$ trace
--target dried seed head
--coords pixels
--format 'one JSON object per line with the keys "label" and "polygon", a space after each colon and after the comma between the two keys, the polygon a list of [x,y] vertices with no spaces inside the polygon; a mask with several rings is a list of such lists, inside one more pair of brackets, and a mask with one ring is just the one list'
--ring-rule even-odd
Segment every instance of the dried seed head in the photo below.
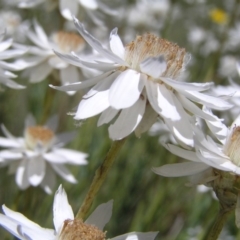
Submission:
{"label": "dried seed head", "polygon": [[184,68],[186,62],[189,57],[186,53],[185,49],[181,48],[176,44],[170,42],[164,39],[162,39],[152,34],[149,33],[142,36],[137,36],[135,40],[128,44],[125,48],[125,60],[133,69],[140,70],[140,63],[144,60],[149,57],[157,57],[161,55],[163,56],[165,61],[166,61],[167,67],[165,71],[162,75],[164,77],[169,77],[174,79],[178,77]]}
{"label": "dried seed head", "polygon": [[53,40],[54,42],[62,52],[66,53],[70,53],[72,51],[76,51],[74,52],[81,51],[85,46],[85,41],[78,35],[74,33],[59,31],[53,35]]}
{"label": "dried seed head", "polygon": [[40,146],[46,149],[48,149],[52,144],[54,140],[55,135],[54,135],[53,131],[52,131],[46,127],[40,126],[31,126],[33,127],[28,127],[25,131],[25,141],[28,148],[33,149],[39,144],[40,144]]}
{"label": "dried seed head", "polygon": [[73,220],[65,220],[64,223],[62,230],[58,238],[58,240],[105,240],[105,233],[103,232],[95,226],[83,223],[83,221],[81,220],[75,219]]}
{"label": "dried seed head", "polygon": [[230,135],[227,140],[226,144],[224,148],[224,153],[229,157],[232,162],[238,166],[240,166],[240,126],[235,126],[237,127],[234,127]]}

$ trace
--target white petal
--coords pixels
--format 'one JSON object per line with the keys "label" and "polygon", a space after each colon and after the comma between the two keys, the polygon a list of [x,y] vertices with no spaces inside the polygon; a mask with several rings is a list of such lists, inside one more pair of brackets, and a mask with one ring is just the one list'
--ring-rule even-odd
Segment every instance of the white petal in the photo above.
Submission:
{"label": "white petal", "polygon": [[167,144],[163,142],[161,144],[169,151],[173,154],[184,159],[189,160],[195,162],[199,162],[199,160],[197,156],[196,157],[196,152],[190,151],[171,144]]}
{"label": "white petal", "polygon": [[231,171],[235,172],[235,171],[237,167],[236,165],[229,161],[230,160],[223,157],[217,155],[211,152],[209,152],[202,150],[200,150],[196,152],[197,155],[200,160],[208,165],[221,170],[226,171]]}
{"label": "white petal", "polygon": [[109,202],[99,205],[87,219],[85,222],[87,224],[93,225],[97,226],[100,230],[103,230],[104,226],[108,223],[110,219],[112,214],[113,200],[110,200]]}
{"label": "white petal", "polygon": [[178,112],[175,106],[172,98],[173,96],[172,92],[165,87],[165,85],[152,82],[153,81],[146,80],[145,83],[148,99],[151,105],[156,112],[165,118],[169,118],[173,120],[179,120],[181,117]]}
{"label": "white petal", "polygon": [[19,234],[17,230],[17,227],[19,223],[10,218],[9,218],[6,216],[2,214],[0,214],[0,225],[3,227],[13,235],[18,238],[22,237]]}
{"label": "white petal", "polygon": [[74,219],[74,215],[72,209],[73,208],[69,205],[67,195],[65,191],[62,187],[62,185],[61,184],[55,194],[53,205],[53,220],[56,232],[59,233],[63,224],[65,220],[69,219],[72,220]]}
{"label": "white petal", "polygon": [[110,36],[110,47],[113,53],[120,57],[122,59],[124,59],[124,55],[125,51],[123,44],[118,34],[117,33],[118,29],[116,28],[115,28],[111,31]]}
{"label": "white petal", "polygon": [[[218,117],[213,114],[211,110],[204,106],[203,107],[203,112],[204,112],[210,115],[214,118],[211,122],[211,120],[207,121],[206,122],[209,128],[216,138],[223,144],[225,144],[227,135],[228,133],[228,128],[224,125],[226,124],[222,123],[223,119],[219,119]],[[231,125],[234,126],[236,125]]]}
{"label": "white petal", "polygon": [[24,86],[19,84],[8,78],[3,78],[3,76],[0,80],[0,83],[5,85],[10,88],[17,89],[23,89],[27,87]]}
{"label": "white petal", "polygon": [[12,148],[17,148],[21,147],[21,144],[16,140],[15,139],[11,139],[0,137],[0,145],[1,147]]}
{"label": "white petal", "polygon": [[24,155],[20,152],[14,152],[14,151],[10,149],[11,150],[4,150],[0,151],[0,158],[2,158],[8,160],[20,160],[23,156]]}
{"label": "white petal", "polygon": [[3,204],[2,208],[5,215],[21,224],[22,225],[24,225],[30,228],[35,228],[35,229],[40,227],[39,225],[34,222],[30,220],[22,214],[18,212],[16,212],[10,209],[4,205]]}
{"label": "white petal", "polygon": [[172,95],[172,99],[176,107],[177,111],[181,117],[179,120],[174,120],[166,118],[164,118],[165,124],[167,125],[171,132],[179,143],[181,145],[185,147],[188,146],[193,146],[193,131],[191,127],[191,123],[190,122],[189,117],[185,111],[184,110],[182,106],[177,99],[173,93]]}
{"label": "white petal", "polygon": [[41,184],[41,186],[47,194],[52,194],[52,190],[53,190],[56,183],[56,175],[53,171],[51,167],[47,164],[46,168],[46,172],[44,178],[41,183],[40,186]]}
{"label": "white petal", "polygon": [[58,56],[66,62],[72,65],[83,68],[92,68],[100,71],[105,72],[111,71],[117,68],[119,65],[114,63],[110,63],[98,61],[94,59],[94,61],[93,63],[91,58],[89,61],[85,61],[88,60],[85,56],[84,59],[84,60],[77,55],[73,52],[70,54],[62,54],[56,51],[54,51],[57,56]]}
{"label": "white petal", "polygon": [[67,67],[68,65],[68,63],[67,63],[60,58],[56,56],[53,56],[48,59],[48,63],[51,67],[52,65],[52,68],[59,69],[63,69]]}
{"label": "white petal", "polygon": [[116,116],[119,111],[119,110],[114,109],[110,107],[108,108],[104,111],[103,111],[98,120],[97,126],[100,126],[104,124],[108,123]]}
{"label": "white petal", "polygon": [[12,45],[13,41],[13,39],[8,39],[2,42],[0,42],[0,55],[1,53],[2,52],[7,49]]}
{"label": "white petal", "polygon": [[184,162],[182,163],[168,164],[161,167],[155,168],[152,169],[153,172],[159,175],[166,177],[176,177],[189,176],[203,171],[210,167],[209,166],[209,165],[203,163],[189,162]]}
{"label": "white petal", "polygon": [[83,96],[83,100],[79,103],[78,109],[74,118],[77,119],[83,119],[91,117],[96,115],[102,112],[108,108],[109,106],[109,89],[113,81],[119,73],[115,72],[103,81],[100,82],[91,89],[87,94]]}
{"label": "white petal", "polygon": [[0,60],[4,60],[17,57],[22,55],[26,53],[26,51],[25,50],[17,49],[13,49],[5,51],[1,53],[0,54]]}
{"label": "white petal", "polygon": [[148,75],[153,77],[154,78],[159,78],[162,74],[167,69],[167,65],[163,55],[161,55],[157,57],[149,57],[144,60],[140,63],[140,68],[142,72],[147,74]]}
{"label": "white petal", "polygon": [[66,163],[76,165],[86,165],[88,163],[86,159],[86,158],[88,155],[84,153],[78,151],[67,149],[62,148],[58,149],[55,149],[51,152],[61,157],[64,157],[66,161],[64,162]]}
{"label": "white petal", "polygon": [[96,0],[79,0],[80,4],[84,7],[92,10],[96,10],[98,8],[98,4]]}
{"label": "white petal", "polygon": [[60,164],[51,164],[51,165],[53,168],[57,173],[57,174],[67,181],[73,183],[73,184],[77,183],[77,180],[75,178],[65,166]]}
{"label": "white petal", "polygon": [[45,32],[42,27],[38,24],[38,23],[36,19],[34,20],[34,24],[35,32],[36,32],[38,37],[41,42],[41,47],[44,46],[44,48],[50,48],[48,38]]}
{"label": "white petal", "polygon": [[197,116],[198,116],[206,120],[212,121],[215,120],[214,116],[203,111],[197,106],[189,100],[184,96],[180,94],[176,93],[176,95],[179,100],[185,109]]}
{"label": "white petal", "polygon": [[33,240],[31,239],[38,240],[42,240],[42,239],[46,240],[50,240],[55,239],[55,235],[53,230],[52,229],[40,228],[42,227],[35,228],[31,228],[20,225],[18,227],[18,232],[25,238],[23,239],[29,240]]}
{"label": "white petal", "polygon": [[110,106],[116,109],[122,109],[127,108],[133,105],[139,98],[144,86],[144,82],[143,78],[146,78],[146,76],[142,74],[142,75],[134,70],[128,69],[120,74],[114,81],[110,88],[109,94],[109,98]]}
{"label": "white petal", "polygon": [[108,59],[113,61],[114,62],[124,65],[126,65],[126,63],[119,57],[108,50],[104,48],[103,47],[101,43],[90,34],[86,31],[82,23],[80,23],[74,16],[73,20],[76,27],[79,32],[86,41],[87,42],[88,42],[90,46],[101,54]]}
{"label": "white petal", "polygon": [[145,110],[146,102],[146,96],[142,96],[134,105],[129,108],[125,109],[122,110],[114,124],[112,124],[109,128],[109,134],[110,138],[114,140],[118,140],[123,138],[127,136],[134,131],[141,120],[143,116]]}
{"label": "white petal", "polygon": [[210,96],[206,94],[204,94],[194,91],[185,91],[181,93],[191,100],[202,104],[213,109],[220,110],[226,110],[232,107],[233,105],[224,100],[219,97]]}
{"label": "white petal", "polygon": [[130,232],[132,233],[128,233],[123,235],[121,235],[110,239],[113,240],[154,240],[158,233],[159,232],[149,232],[145,233],[135,232]]}
{"label": "white petal", "polygon": [[196,92],[204,91],[210,89],[213,85],[213,83],[212,82],[204,83],[190,83],[186,82],[178,81],[168,78],[161,77],[161,80],[167,84],[168,85],[175,89],[177,91],[181,91],[179,90],[186,91],[198,91]]}
{"label": "white petal", "polygon": [[2,131],[6,137],[12,139],[16,139],[8,130],[4,125],[5,124],[1,124],[1,127]]}
{"label": "white petal", "polygon": [[20,163],[16,173],[16,182],[20,189],[25,190],[28,186],[29,188],[30,183],[29,183],[27,174],[27,170],[26,167],[27,169],[28,160],[24,159],[20,162]]}
{"label": "white petal", "polygon": [[72,1],[66,0],[60,0],[59,5],[60,11],[63,17],[64,17],[69,20],[72,20],[72,15],[77,15],[78,11],[79,7],[78,9],[78,4],[79,4],[77,0],[70,0]]}
{"label": "white petal", "polygon": [[40,157],[33,158],[28,161],[27,169],[27,173],[29,181],[32,186],[38,186],[44,178],[46,165],[45,160],[41,157],[43,156],[38,156]]}
{"label": "white petal", "polygon": [[86,88],[90,87],[105,79],[112,74],[112,72],[109,72],[105,73],[96,77],[90,79],[84,80],[81,82],[72,83],[65,86],[57,87],[59,86],[48,85],[51,87],[58,90],[63,91],[77,91]]}
{"label": "white petal", "polygon": [[65,156],[62,156],[58,154],[53,151],[49,152],[44,154],[44,159],[49,162],[57,164],[63,164],[67,163],[67,160]]}
{"label": "white petal", "polygon": [[37,66],[31,68],[30,77],[29,81],[32,83],[36,83],[46,79],[47,76],[51,73],[52,69],[52,67],[46,62],[44,62],[42,63]]}

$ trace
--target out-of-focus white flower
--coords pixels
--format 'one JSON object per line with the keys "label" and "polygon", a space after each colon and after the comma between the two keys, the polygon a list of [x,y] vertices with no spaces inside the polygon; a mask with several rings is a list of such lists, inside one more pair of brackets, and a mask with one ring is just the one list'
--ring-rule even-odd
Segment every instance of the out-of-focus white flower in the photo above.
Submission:
{"label": "out-of-focus white flower", "polygon": [[5,60],[11,59],[23,55],[26,51],[27,50],[17,49],[9,49],[12,45],[14,40],[10,38],[6,40],[3,40],[5,35],[5,32],[1,32],[0,35],[0,84],[2,84],[8,87],[16,89],[21,89],[26,88],[10,79],[12,78],[16,78],[18,76],[7,70],[19,70],[17,64],[14,64],[6,62]]}
{"label": "out-of-focus white flower", "polygon": [[86,31],[83,25],[75,18],[73,19],[78,30],[88,43],[108,61],[102,61],[90,62],[85,59],[84,60],[75,54],[67,55],[56,53],[61,57],[68,62],[74,65],[97,69],[105,72],[101,75],[91,79],[66,86],[54,88],[64,91],[74,91],[93,86],[91,90],[85,95],[79,105],[74,118],[79,120],[88,118],[96,115],[102,113],[98,122],[98,126],[110,122],[115,118],[115,122],[109,127],[109,136],[114,140],[122,139],[134,131],[139,135],[143,132],[148,130],[151,125],[156,121],[158,115],[162,118],[173,134],[180,142],[189,145],[193,144],[189,115],[185,110],[195,115],[211,120],[213,117],[205,113],[192,102],[193,101],[215,109],[228,109],[232,105],[222,99],[213,97],[203,93],[202,92],[210,88],[213,83],[188,83],[179,81],[181,73],[184,69],[189,58],[184,49],[175,44],[159,38],[151,34],[146,34],[142,36],[138,36],[134,41],[124,47],[120,38],[117,33],[117,28],[113,29],[110,35],[110,50],[103,47],[101,43]]}
{"label": "out-of-focus white flower", "polygon": [[103,22],[102,20],[106,14],[109,15],[116,15],[117,11],[112,9],[112,8],[107,5],[100,0],[61,0],[57,1],[49,0],[18,0],[17,5],[18,3],[18,7],[23,8],[33,8],[38,6],[39,5],[44,3],[45,7],[47,10],[51,10],[58,6],[61,14],[64,18],[71,21],[72,19],[72,15],[82,15],[82,17],[86,17],[83,15],[86,15],[96,24],[103,27]]}
{"label": "out-of-focus white flower", "polygon": [[[221,115],[224,119],[226,124],[227,122],[228,126],[240,113],[240,85],[236,83],[230,78],[228,78],[228,82],[229,84],[225,86],[218,85],[213,87],[211,90],[215,96],[229,96],[229,102],[231,102],[233,106],[232,108],[227,111],[221,111]],[[240,75],[240,63],[238,63],[234,66],[235,68],[231,71],[235,72],[238,72],[239,77]]]}
{"label": "out-of-focus white flower", "polygon": [[[103,228],[110,219],[112,214],[112,208],[113,202],[112,200],[106,203],[99,205],[88,218],[85,222],[74,218],[74,214],[71,207],[68,202],[67,196],[63,188],[60,186],[55,195],[53,206],[53,221],[55,230],[43,228],[30,220],[20,213],[12,211],[4,205],[2,206],[4,214],[0,214],[0,224],[14,236],[22,240],[69,240],[74,239],[97,240],[106,240],[106,232],[103,232]],[[123,235],[108,239],[111,240],[153,240],[159,232],[151,232],[145,233],[131,232]]]}
{"label": "out-of-focus white flower", "polygon": [[226,48],[230,50],[235,50],[239,48],[240,44],[240,22],[238,22],[236,23],[234,28],[229,30],[228,34],[229,34],[227,41],[227,43],[225,45]]}
{"label": "out-of-focus white flower", "polygon": [[0,146],[8,149],[0,151],[0,166],[9,166],[9,174],[16,174],[15,177],[16,182],[20,189],[27,189],[30,185],[35,186],[40,185],[47,193],[51,193],[56,181],[56,176],[55,172],[64,179],[72,183],[78,182],[65,166],[65,164],[78,165],[83,165],[87,164],[86,158],[88,154],[77,151],[64,148],[62,147],[74,138],[75,134],[74,132],[68,132],[55,135],[54,131],[57,129],[58,118],[55,116],[48,120],[45,126],[41,126],[37,125],[35,120],[30,114],[25,121],[24,137],[14,137],[2,124],[2,130],[6,137],[0,137]]}
{"label": "out-of-focus white flower", "polygon": [[207,34],[206,30],[203,29],[199,27],[194,26],[194,27],[191,28],[188,35],[188,41],[194,46],[196,46],[203,42],[205,39]]}
{"label": "out-of-focus white flower", "polygon": [[233,78],[237,76],[238,74],[237,70],[236,69],[236,65],[237,61],[236,57],[235,57],[231,55],[226,55],[222,57],[221,57],[220,61],[220,65],[218,71],[219,74],[223,77],[229,78]]}
{"label": "out-of-focus white flower", "polygon": [[126,15],[127,15],[128,19],[128,23],[132,26],[137,28],[140,27],[141,29],[144,28],[148,29],[149,32],[151,30],[150,29],[159,31],[163,25],[166,16],[170,6],[170,4],[168,0],[149,0],[151,1],[144,0],[140,0],[131,8],[129,10]]}
{"label": "out-of-focus white flower", "polygon": [[2,32],[6,27],[7,34],[9,35],[13,35],[17,30],[21,23],[21,17],[17,12],[13,11],[8,11],[4,10],[6,11],[0,11],[0,20],[2,25],[1,28],[4,26],[5,26],[4,29],[1,29]]}
{"label": "out-of-focus white flower", "polygon": [[24,75],[29,78],[30,82],[34,83],[39,82],[43,80],[55,69],[59,70],[60,78],[62,85],[75,82],[82,78],[82,76],[78,68],[67,63],[54,54],[53,49],[54,49],[62,53],[70,53],[71,51],[80,52],[84,49],[85,45],[85,41],[78,35],[74,33],[61,31],[54,34],[50,37],[48,37],[41,26],[34,20],[34,26],[35,32],[30,30],[27,33],[28,38],[37,46],[31,47],[30,45],[28,48],[28,52],[34,56],[26,56],[22,58],[22,65],[25,64],[25,68],[27,68],[23,74]]}

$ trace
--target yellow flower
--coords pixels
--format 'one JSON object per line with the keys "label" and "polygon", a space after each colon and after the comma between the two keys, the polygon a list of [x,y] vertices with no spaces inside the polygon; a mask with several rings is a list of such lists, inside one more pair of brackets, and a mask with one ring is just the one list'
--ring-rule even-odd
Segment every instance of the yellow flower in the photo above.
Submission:
{"label": "yellow flower", "polygon": [[220,25],[223,25],[227,23],[228,21],[228,14],[224,11],[220,9],[216,8],[214,9],[212,9],[209,13],[209,15],[211,19],[214,23],[216,23]]}

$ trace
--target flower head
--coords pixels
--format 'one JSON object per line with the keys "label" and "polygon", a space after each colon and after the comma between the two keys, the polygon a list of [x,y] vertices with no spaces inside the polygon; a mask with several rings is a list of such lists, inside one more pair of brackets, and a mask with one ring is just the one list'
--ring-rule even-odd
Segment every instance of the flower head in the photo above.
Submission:
{"label": "flower head", "polygon": [[[55,230],[43,228],[38,225],[25,217],[25,216],[17,212],[12,211],[5,206],[3,206],[3,211],[5,215],[0,214],[0,224],[15,236],[22,240],[71,240],[75,239],[94,240],[106,240],[106,232],[103,232],[103,228],[110,219],[112,214],[112,208],[113,202],[112,200],[106,203],[99,205],[89,217],[86,221],[82,222],[84,221],[78,219],[74,219],[74,215],[71,207],[68,202],[67,196],[63,188],[60,186],[56,193],[54,198],[53,209],[53,219]],[[158,232],[153,232],[143,233],[131,232],[111,239],[114,240],[137,240],[144,239],[153,240],[156,236]]]}
{"label": "flower head", "polygon": [[179,81],[181,74],[189,58],[184,49],[175,44],[151,34],[146,34],[142,36],[138,36],[135,40],[124,47],[122,42],[117,33],[117,28],[113,29],[110,35],[110,50],[103,47],[101,43],[87,32],[82,24],[74,17],[75,25],[85,40],[97,51],[102,55],[104,59],[96,62],[84,60],[79,57],[75,54],[65,55],[57,53],[60,57],[72,64],[77,66],[97,69],[103,71],[103,74],[94,78],[81,82],[66,86],[54,88],[64,91],[74,91],[93,86],[91,90],[85,95],[79,105],[74,118],[79,120],[88,118],[101,113],[98,123],[98,126],[116,120],[109,128],[109,135],[114,140],[122,139],[134,131],[139,135],[148,129],[156,120],[158,115],[162,118],[170,130],[179,141],[189,145],[193,144],[193,137],[190,125],[190,117],[189,113],[211,120],[213,117],[199,109],[192,101],[217,109],[226,109],[232,106],[224,100],[213,97],[203,93],[202,92],[210,88],[213,83],[187,83]]}
{"label": "flower head", "polygon": [[27,50],[17,49],[9,49],[12,45],[14,40],[10,38],[6,40],[3,40],[5,36],[5,32],[1,32],[0,35],[0,84],[3,84],[8,87],[16,89],[21,89],[25,88],[25,87],[13,81],[12,78],[16,78],[18,76],[9,71],[19,70],[17,64],[9,63],[4,60],[6,60],[17,57],[23,55],[26,51]]}
{"label": "flower head", "polygon": [[37,125],[34,118],[30,115],[26,118],[24,136],[19,138],[17,138],[10,134],[6,128],[2,124],[2,130],[7,138],[0,137],[0,146],[8,149],[0,150],[0,160],[1,166],[9,165],[9,173],[16,173],[16,182],[20,189],[25,189],[31,185],[36,186],[40,185],[47,193],[51,193],[53,187],[54,187],[56,179],[55,172],[64,179],[72,183],[78,182],[75,178],[64,165],[66,164],[79,165],[83,165],[87,164],[86,158],[87,154],[73,150],[63,148],[64,145],[74,138],[74,132],[68,132],[56,135],[55,130],[57,126],[57,118],[55,117],[49,119],[45,126]]}
{"label": "flower head", "polygon": [[64,62],[59,57],[55,55],[52,49],[56,49],[58,51],[62,53],[69,53],[73,51],[80,53],[84,49],[85,45],[85,41],[77,34],[72,32],[60,31],[52,34],[49,38],[43,29],[38,23],[37,21],[34,21],[34,31],[30,30],[28,31],[27,36],[36,46],[28,46],[28,53],[31,54],[22,58],[22,64],[26,68],[23,74],[28,77],[30,82],[34,83],[39,82],[45,79],[51,73],[55,70],[59,70],[59,77],[62,85],[75,82],[82,78],[82,74],[79,69]]}

